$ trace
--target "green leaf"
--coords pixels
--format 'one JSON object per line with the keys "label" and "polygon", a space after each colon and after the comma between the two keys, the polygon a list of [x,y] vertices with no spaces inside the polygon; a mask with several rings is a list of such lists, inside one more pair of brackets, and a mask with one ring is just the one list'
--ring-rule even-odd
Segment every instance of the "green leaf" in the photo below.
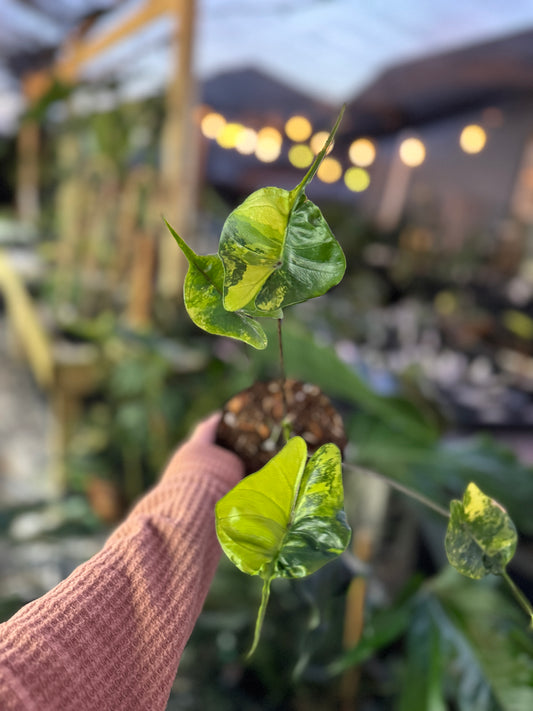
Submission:
{"label": "green leaf", "polygon": [[517,541],[517,531],[511,519],[503,507],[495,501],[484,494],[474,483],[470,483],[465,491],[462,502],[455,500],[450,503],[451,516],[445,539],[445,547],[449,562],[462,574],[473,579],[479,579],[490,573],[502,574],[515,552]]}
{"label": "green leaf", "polygon": [[197,326],[210,333],[234,338],[243,341],[257,349],[264,349],[267,344],[267,337],[261,325],[245,310],[229,313],[224,307],[222,297],[224,274],[222,263],[217,255],[200,256],[195,253],[165,220],[169,230],[188,260],[189,266],[184,284],[184,300],[187,311],[191,319]]}
{"label": "green leaf", "polygon": [[426,599],[425,609],[437,624],[448,663],[445,672],[448,678],[447,688],[453,695],[456,707],[461,711],[520,711],[533,708],[533,647],[531,634],[524,630],[521,615],[507,596],[503,595],[493,577],[474,582],[458,575],[453,569],[447,568],[439,576],[428,582],[429,594]]}
{"label": "green leaf", "polygon": [[377,655],[379,651],[389,646],[404,634],[409,625],[412,614],[412,600],[406,600],[395,606],[374,612],[365,622],[360,640],[356,645],[328,665],[328,673],[334,676],[342,673],[350,668],[359,666],[368,660]]}
{"label": "green leaf", "polygon": [[281,265],[275,269],[257,296],[255,302],[259,310],[270,310],[274,308],[283,308],[321,295],[340,282],[346,269],[346,262],[342,249],[333,235],[318,207],[302,193],[293,204],[287,225],[284,243],[281,248],[279,258]]}
{"label": "green leaf", "polygon": [[259,575],[264,579],[263,597],[257,623],[253,651],[257,643],[268,598],[271,579],[277,578],[298,578],[307,576],[344,551],[349,541],[351,531],[344,516],[341,457],[339,449],[333,444],[322,445],[307,462],[307,447],[302,437],[293,437],[278,454],[259,471],[245,478],[216,505],[216,530],[221,545],[225,553],[239,569],[250,575]]}
{"label": "green leaf", "polygon": [[219,247],[219,255],[224,265],[224,307],[230,311],[235,311],[255,302],[257,308],[267,313],[321,295],[340,282],[346,267],[344,254],[317,206],[305,197],[305,188],[316,172],[334,136],[342,116],[342,111],[324,146],[301,183],[292,192],[269,186],[253,193],[228,216],[222,231]]}
{"label": "green leaf", "polygon": [[406,662],[405,677],[402,681],[398,707],[400,711],[444,711],[448,708],[443,693],[443,644],[439,631],[430,615],[417,614],[416,605],[411,612],[411,623],[407,634],[406,645]]}

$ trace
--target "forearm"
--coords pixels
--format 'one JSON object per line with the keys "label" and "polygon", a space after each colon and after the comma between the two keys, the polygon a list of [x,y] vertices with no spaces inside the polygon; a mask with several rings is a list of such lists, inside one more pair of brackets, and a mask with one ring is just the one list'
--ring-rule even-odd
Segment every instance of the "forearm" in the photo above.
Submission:
{"label": "forearm", "polygon": [[[175,455],[162,480],[136,507],[110,538],[101,552],[79,568],[66,580],[45,596],[27,606],[1,628],[0,669],[2,686],[20,700],[12,708],[45,711],[49,709],[104,710],[164,709],[181,654],[203,604],[220,555],[214,527],[214,505],[236,483],[242,472],[233,455],[217,448],[216,458],[209,446],[203,447],[186,446]],[[0,707],[10,709],[7,691],[5,704],[0,690]]]}

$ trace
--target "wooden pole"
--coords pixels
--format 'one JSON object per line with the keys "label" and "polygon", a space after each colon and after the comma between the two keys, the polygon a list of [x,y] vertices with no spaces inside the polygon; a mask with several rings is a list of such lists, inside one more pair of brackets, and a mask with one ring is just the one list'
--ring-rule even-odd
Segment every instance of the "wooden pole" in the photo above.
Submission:
{"label": "wooden pole", "polygon": [[19,219],[25,222],[36,223],[40,211],[39,192],[39,157],[40,139],[39,124],[33,119],[25,119],[19,127],[17,146],[16,206]]}
{"label": "wooden pole", "polygon": [[[195,83],[193,75],[193,54],[195,15],[195,0],[183,0],[176,4],[175,54],[176,68],[167,90],[166,103],[166,114],[161,143],[161,183],[164,215],[169,222],[184,239],[193,242],[195,222],[197,183],[198,178],[196,134],[193,127],[192,113],[195,100]],[[160,246],[158,289],[162,295],[171,298],[181,295],[185,266],[185,260],[170,235],[164,230]]]}

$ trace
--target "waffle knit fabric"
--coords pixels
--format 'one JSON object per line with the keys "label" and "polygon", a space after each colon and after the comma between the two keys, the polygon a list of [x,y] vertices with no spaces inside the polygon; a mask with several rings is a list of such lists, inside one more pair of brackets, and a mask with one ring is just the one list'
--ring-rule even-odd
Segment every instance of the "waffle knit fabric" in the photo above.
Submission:
{"label": "waffle knit fabric", "polygon": [[202,607],[220,556],[214,521],[214,504],[238,482],[244,471],[237,456],[195,435],[171,459],[160,482],[143,498],[110,537],[101,551],[43,597],[28,604],[0,627],[0,710],[5,711],[137,711],[155,711],[165,709],[181,655]]}

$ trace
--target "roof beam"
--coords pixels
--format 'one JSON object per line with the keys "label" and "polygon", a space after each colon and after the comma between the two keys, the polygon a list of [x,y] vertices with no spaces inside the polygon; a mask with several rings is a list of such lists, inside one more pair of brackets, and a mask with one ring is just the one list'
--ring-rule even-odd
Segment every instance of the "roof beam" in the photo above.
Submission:
{"label": "roof beam", "polygon": [[25,97],[31,102],[37,101],[50,87],[54,79],[69,83],[73,82],[78,78],[84,64],[118,43],[139,31],[147,24],[164,14],[171,12],[175,18],[183,0],[146,0],[143,6],[125,18],[121,23],[104,33],[98,33],[93,37],[78,33],[73,36],[65,43],[63,52],[51,67],[28,74],[22,80]]}

